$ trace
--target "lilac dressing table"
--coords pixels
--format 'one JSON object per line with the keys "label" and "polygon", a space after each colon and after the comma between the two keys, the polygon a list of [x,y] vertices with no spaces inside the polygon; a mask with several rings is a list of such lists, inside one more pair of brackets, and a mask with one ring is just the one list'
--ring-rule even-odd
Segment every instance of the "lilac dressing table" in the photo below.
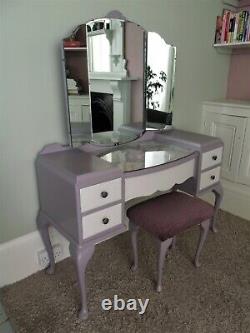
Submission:
{"label": "lilac dressing table", "polygon": [[[161,107],[160,102],[150,97],[150,85],[145,88],[145,83],[155,83],[144,73],[145,63],[148,67],[150,59],[145,59],[145,53],[150,54],[150,42],[148,34],[139,26],[128,21],[118,12],[111,12],[106,18],[93,20],[75,30],[70,38],[63,39],[62,56],[65,81],[66,105],[70,138],[70,146],[64,146],[57,144],[48,145],[39,154],[36,161],[40,207],[37,224],[50,258],[50,263],[46,273],[54,273],[55,263],[48,231],[49,225],[55,228],[70,242],[70,254],[76,264],[77,273],[81,297],[81,305],[80,318],[86,319],[88,315],[85,280],[86,267],[94,252],[96,245],[128,230],[128,221],[126,217],[126,209],[130,200],[151,195],[158,191],[168,191],[174,187],[195,195],[211,190],[215,195],[215,207],[217,213],[222,197],[222,188],[220,182],[220,168],[222,160],[223,145],[220,139],[170,128],[169,115],[172,119],[172,99],[175,52],[169,47],[170,53],[166,72],[169,80],[159,80],[168,96],[168,112],[156,110]],[[109,52],[108,58],[114,59],[103,72],[97,71],[99,64],[94,54],[96,42],[95,37],[105,35],[108,40]],[[147,51],[143,46],[141,58],[142,74],[141,79],[138,69],[138,58],[133,65],[133,60],[138,52],[131,57],[131,48],[128,44],[128,38],[131,33],[142,41],[141,45],[147,45]],[[94,114],[97,104],[102,112],[110,110],[108,106],[101,108],[106,103],[110,103],[110,95],[113,99],[112,122],[105,128],[101,128],[105,122],[101,116],[98,125],[94,124],[97,118]],[[83,100],[79,114],[77,105],[70,100],[73,95],[72,80],[76,82],[78,78],[78,97]],[[84,78],[80,78],[73,71],[79,64],[79,59],[88,59],[88,68],[83,68]],[[151,106],[154,113],[160,112],[157,120],[150,118],[144,110],[149,110]],[[159,127],[159,119],[164,119],[164,126]],[[215,230],[215,215],[211,228]],[[131,63],[124,66],[124,58]],[[70,47],[72,40],[78,43]],[[89,102],[85,97],[90,96]],[[72,52],[73,56],[66,53]],[[121,35],[124,40],[120,41]]]}

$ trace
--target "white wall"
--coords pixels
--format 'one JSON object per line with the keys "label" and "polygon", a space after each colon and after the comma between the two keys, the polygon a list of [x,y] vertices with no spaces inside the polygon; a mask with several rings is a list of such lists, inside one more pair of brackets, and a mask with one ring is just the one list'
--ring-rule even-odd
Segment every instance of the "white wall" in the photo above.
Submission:
{"label": "white wall", "polygon": [[202,101],[225,96],[226,81],[229,64],[229,56],[219,54],[212,46],[213,41],[216,15],[221,14],[222,6],[220,0],[80,0],[0,0],[1,63],[0,97],[1,95],[0,125],[0,243],[36,230],[35,220],[38,207],[34,162],[37,152],[46,144],[54,142],[66,143],[62,80],[60,64],[59,41],[77,25],[91,18],[105,15],[109,10],[118,9],[126,16],[142,25],[146,30],[159,32],[168,42],[177,45],[177,68],[174,122],[175,126],[192,130],[199,130]]}

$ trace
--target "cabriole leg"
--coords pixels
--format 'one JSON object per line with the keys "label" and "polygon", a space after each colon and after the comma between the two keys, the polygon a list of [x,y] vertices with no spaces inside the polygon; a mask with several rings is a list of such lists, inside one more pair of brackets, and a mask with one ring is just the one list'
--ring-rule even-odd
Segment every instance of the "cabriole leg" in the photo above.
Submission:
{"label": "cabriole leg", "polygon": [[53,250],[50,239],[49,232],[49,222],[46,217],[42,212],[39,212],[37,219],[37,223],[38,229],[40,233],[42,239],[44,243],[46,250],[48,254],[49,260],[49,264],[45,271],[48,274],[54,274],[55,270],[55,263]]}
{"label": "cabriole leg", "polygon": [[78,282],[80,289],[81,305],[81,309],[79,313],[79,318],[82,319],[87,319],[88,315],[87,301],[86,288],[85,273],[87,265],[93,254],[95,249],[95,245],[93,244],[89,244],[81,247],[76,245],[70,244],[69,249],[71,256],[74,260],[76,265]]}
{"label": "cabriole leg", "polygon": [[203,221],[200,225],[200,236],[196,252],[194,263],[195,267],[200,267],[201,265],[199,261],[200,254],[204,244],[207,237],[208,231],[209,231],[210,223],[211,223],[210,219]]}
{"label": "cabriole leg", "polygon": [[170,238],[164,241],[159,241],[159,254],[157,267],[158,271],[157,287],[156,288],[157,292],[161,292],[162,290],[162,281],[163,269],[166,255],[173,241],[173,238]]}
{"label": "cabriole leg", "polygon": [[175,235],[172,239],[171,250],[174,250],[176,247],[176,237]]}
{"label": "cabriole leg", "polygon": [[211,191],[214,193],[215,197],[214,211],[214,215],[211,222],[211,230],[216,233],[217,231],[216,225],[216,221],[218,213],[223,197],[223,189],[221,184],[220,183]]}
{"label": "cabriole leg", "polygon": [[131,237],[132,248],[133,254],[133,264],[131,265],[131,269],[132,271],[136,271],[138,267],[138,253],[137,238],[139,227],[136,225],[132,223],[130,223]]}

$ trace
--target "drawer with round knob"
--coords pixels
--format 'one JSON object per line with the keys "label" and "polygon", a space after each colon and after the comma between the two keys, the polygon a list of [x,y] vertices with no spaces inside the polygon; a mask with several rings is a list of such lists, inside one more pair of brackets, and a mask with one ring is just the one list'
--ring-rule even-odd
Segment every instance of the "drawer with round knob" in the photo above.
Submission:
{"label": "drawer with round knob", "polygon": [[222,157],[223,148],[221,147],[209,151],[202,154],[201,163],[201,170],[204,170],[213,166],[217,165],[221,163]]}
{"label": "drawer with round knob", "polygon": [[121,199],[121,178],[119,178],[106,182],[101,183],[81,189],[80,191],[80,195],[81,211],[85,212],[89,210],[94,209]]}
{"label": "drawer with round knob", "polygon": [[220,167],[218,167],[201,173],[200,184],[200,190],[204,189],[218,182],[220,178]]}
{"label": "drawer with round knob", "polygon": [[121,204],[119,204],[100,210],[96,212],[82,217],[82,223],[83,239],[96,235],[122,223],[122,209]]}

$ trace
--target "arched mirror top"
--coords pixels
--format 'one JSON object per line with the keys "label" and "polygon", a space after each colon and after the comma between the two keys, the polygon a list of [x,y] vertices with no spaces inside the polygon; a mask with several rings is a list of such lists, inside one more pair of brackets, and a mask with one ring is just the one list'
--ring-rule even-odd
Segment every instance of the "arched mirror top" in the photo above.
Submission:
{"label": "arched mirror top", "polygon": [[172,125],[175,65],[176,59],[176,48],[166,43],[158,33],[148,32],[138,24],[127,20],[120,12],[114,11],[101,18],[93,19],[78,26],[67,38],[63,39],[63,65],[65,81],[65,90],[69,137],[72,146],[77,146],[87,142],[92,142],[97,144],[114,145],[132,141],[142,135],[146,129],[154,129],[165,128]]}

